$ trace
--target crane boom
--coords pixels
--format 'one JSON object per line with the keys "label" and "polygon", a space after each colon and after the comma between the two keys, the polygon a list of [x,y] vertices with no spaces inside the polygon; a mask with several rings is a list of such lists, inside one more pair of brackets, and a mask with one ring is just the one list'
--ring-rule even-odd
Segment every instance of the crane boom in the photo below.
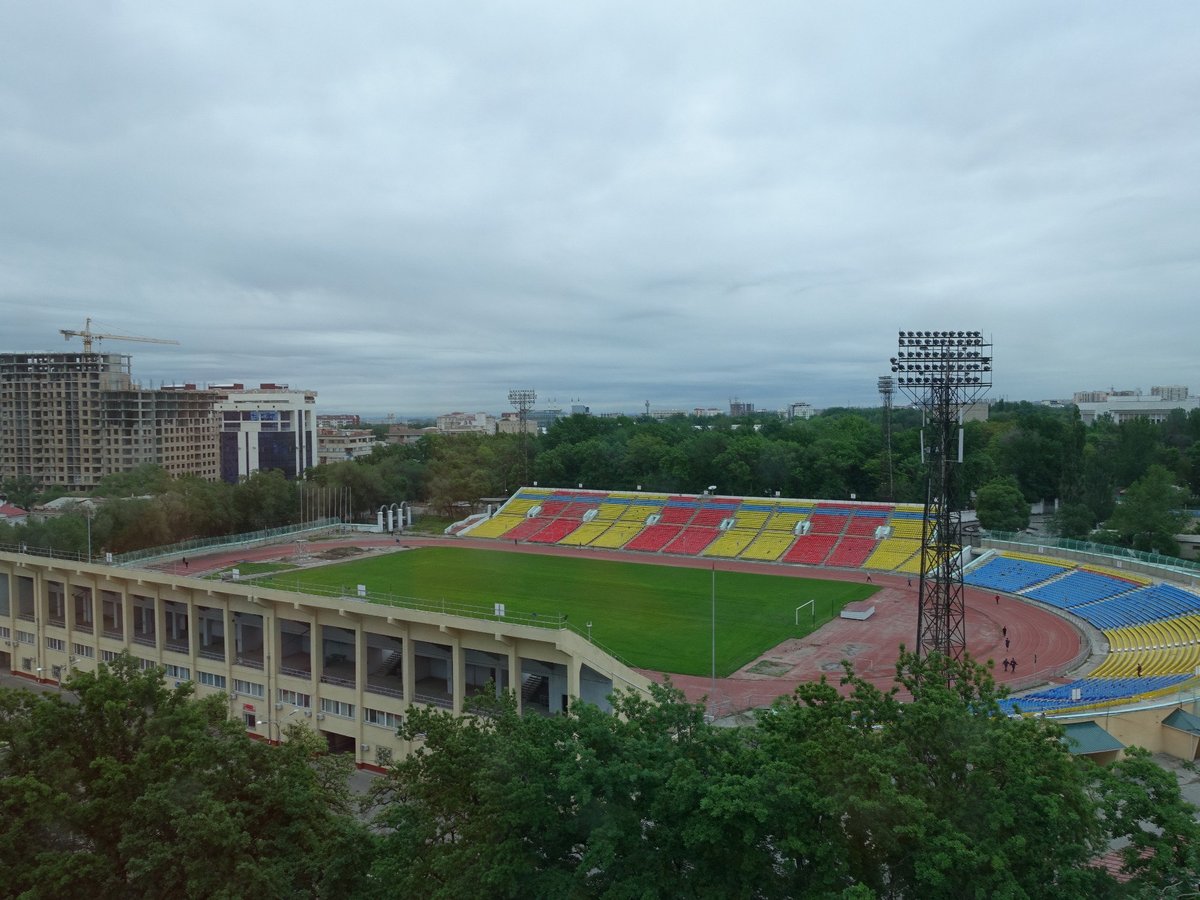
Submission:
{"label": "crane boom", "polygon": [[178,345],[179,341],[175,340],[125,335],[111,334],[94,332],[91,328],[92,318],[88,317],[86,321],[84,330],[75,330],[59,329],[66,341],[73,337],[81,337],[83,341],[83,348],[86,353],[92,352],[93,341],[99,341],[104,339]]}

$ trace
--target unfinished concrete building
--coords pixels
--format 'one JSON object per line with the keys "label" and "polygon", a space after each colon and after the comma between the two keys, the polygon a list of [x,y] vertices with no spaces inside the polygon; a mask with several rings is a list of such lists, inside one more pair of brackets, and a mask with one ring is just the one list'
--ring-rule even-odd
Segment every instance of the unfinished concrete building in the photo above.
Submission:
{"label": "unfinished concrete building", "polygon": [[194,474],[212,480],[219,475],[218,441],[219,425],[214,409],[215,394],[189,385],[144,391],[131,377],[129,355],[72,351],[0,354],[0,479],[29,475],[41,488],[60,484],[72,491],[89,492],[105,475],[129,470],[148,463],[159,465],[172,475]]}

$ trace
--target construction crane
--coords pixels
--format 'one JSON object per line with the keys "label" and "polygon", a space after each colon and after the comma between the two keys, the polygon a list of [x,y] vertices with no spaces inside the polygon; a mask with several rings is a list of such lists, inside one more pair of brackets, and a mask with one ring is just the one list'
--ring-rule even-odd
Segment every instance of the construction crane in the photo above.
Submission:
{"label": "construction crane", "polygon": [[60,329],[61,333],[67,341],[72,337],[81,337],[83,341],[83,348],[85,353],[92,353],[92,342],[106,339],[163,344],[173,344],[178,345],[179,341],[175,340],[92,332],[91,327],[91,317],[86,319],[85,329],[79,331]]}

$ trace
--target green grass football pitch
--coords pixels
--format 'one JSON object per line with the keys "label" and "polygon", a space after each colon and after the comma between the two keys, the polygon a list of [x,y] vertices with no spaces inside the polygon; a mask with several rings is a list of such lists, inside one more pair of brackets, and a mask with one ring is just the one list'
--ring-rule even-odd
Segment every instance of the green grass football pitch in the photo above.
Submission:
{"label": "green grass football pitch", "polygon": [[[575,629],[586,636],[590,621],[593,641],[633,666],[678,674],[705,675],[711,673],[712,655],[714,575],[713,570],[471,549],[430,547],[276,575],[258,583],[284,589],[329,591],[365,585],[370,592],[475,607],[484,616],[500,601],[512,618],[538,615],[548,620],[564,614]],[[802,637],[837,615],[845,604],[871,596],[877,588],[863,583],[715,571],[716,666],[718,675],[728,675],[788,638]],[[797,606],[816,601],[800,610],[797,627]]]}

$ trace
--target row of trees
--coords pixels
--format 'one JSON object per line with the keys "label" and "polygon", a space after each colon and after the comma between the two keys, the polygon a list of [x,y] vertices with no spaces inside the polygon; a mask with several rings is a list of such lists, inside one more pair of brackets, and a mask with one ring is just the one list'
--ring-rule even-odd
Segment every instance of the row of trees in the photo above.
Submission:
{"label": "row of trees", "polygon": [[[667,421],[577,416],[558,421],[547,433],[531,441],[530,478],[544,485],[696,493],[714,484],[721,493],[747,496],[779,494],[790,497],[924,502],[920,414],[902,409],[893,413],[890,465],[882,410],[841,409],[811,419],[788,422],[772,417],[739,420],[678,417]],[[1099,523],[1111,520],[1108,540],[1142,549],[1178,552],[1172,536],[1183,524],[1172,512],[1200,492],[1200,411],[1174,411],[1162,425],[1141,419],[1117,425],[1106,419],[1085,428],[1076,409],[1001,402],[993,405],[987,422],[968,422],[964,428],[964,462],[958,477],[959,505],[977,507],[985,528],[1015,531],[1028,525],[1029,504],[1042,500],[1062,501],[1054,527],[1065,537],[1087,537]],[[447,512],[478,497],[505,495],[520,479],[522,460],[518,437],[443,439],[429,446],[426,484],[427,500]]]}
{"label": "row of trees", "polygon": [[[518,435],[426,436],[413,446],[380,446],[366,459],[320,466],[306,474],[306,484],[350,496],[353,515],[368,518],[380,506],[403,500],[426,504],[444,516],[457,516],[484,497],[504,497],[528,481],[550,486],[697,493],[714,484],[724,494],[923,502],[920,416],[912,410],[895,410],[889,456],[882,410],[838,409],[808,420],[784,421],[775,417],[654,420],[574,416],[558,421],[543,435],[529,437],[526,450]],[[964,507],[976,505],[986,528],[1017,531],[1028,523],[1028,504],[1045,499],[1062,501],[1054,526],[1065,537],[1087,537],[1099,523],[1110,523],[1109,540],[1141,549],[1178,552],[1172,536],[1181,525],[1170,513],[1200,493],[1200,411],[1172,413],[1162,425],[1140,419],[1116,425],[1106,419],[1085,428],[1075,409],[1002,402],[992,405],[988,421],[966,423],[958,501]],[[155,499],[109,503],[93,523],[94,545],[117,550],[296,522],[306,513],[295,488],[264,472],[235,487],[187,478],[171,481],[161,470],[143,469],[105,479],[96,494],[113,498],[153,495]],[[26,533],[30,545],[83,548],[80,523],[63,522]],[[30,484],[16,480],[1,486],[14,501],[29,498]],[[14,533],[0,533],[0,541],[14,540]]]}
{"label": "row of trees", "polygon": [[[326,755],[305,725],[292,726],[280,748],[254,742],[227,715],[223,697],[194,699],[188,685],[166,689],[157,670],[141,671],[129,657],[71,678],[65,697],[0,690],[0,859],[0,895],[18,897],[287,897],[852,897],[1183,897],[1200,890],[1200,829],[1173,776],[1137,750],[1109,769],[1070,756],[1058,726],[1045,719],[1005,717],[990,673],[975,663],[902,655],[894,690],[881,692],[847,672],[848,694],[824,682],[804,685],[749,727],[716,728],[668,685],[650,699],[619,695],[614,716],[582,703],[557,717],[519,716],[511,697],[490,700],[470,718],[414,707],[400,731],[421,748],[389,770],[357,815],[346,788],[346,758]],[[1115,842],[1123,843],[1127,884],[1118,882],[1094,863]]]}
{"label": "row of trees", "polygon": [[19,544],[71,553],[84,553],[90,543],[94,553],[107,552],[119,553],[186,540],[260,530],[297,521],[297,483],[288,481],[280,471],[260,471],[236,485],[191,476],[173,479],[158,466],[144,466],[129,472],[106,477],[93,494],[105,502],[81,506],[66,514],[29,521],[21,525],[0,524],[0,544]]}

